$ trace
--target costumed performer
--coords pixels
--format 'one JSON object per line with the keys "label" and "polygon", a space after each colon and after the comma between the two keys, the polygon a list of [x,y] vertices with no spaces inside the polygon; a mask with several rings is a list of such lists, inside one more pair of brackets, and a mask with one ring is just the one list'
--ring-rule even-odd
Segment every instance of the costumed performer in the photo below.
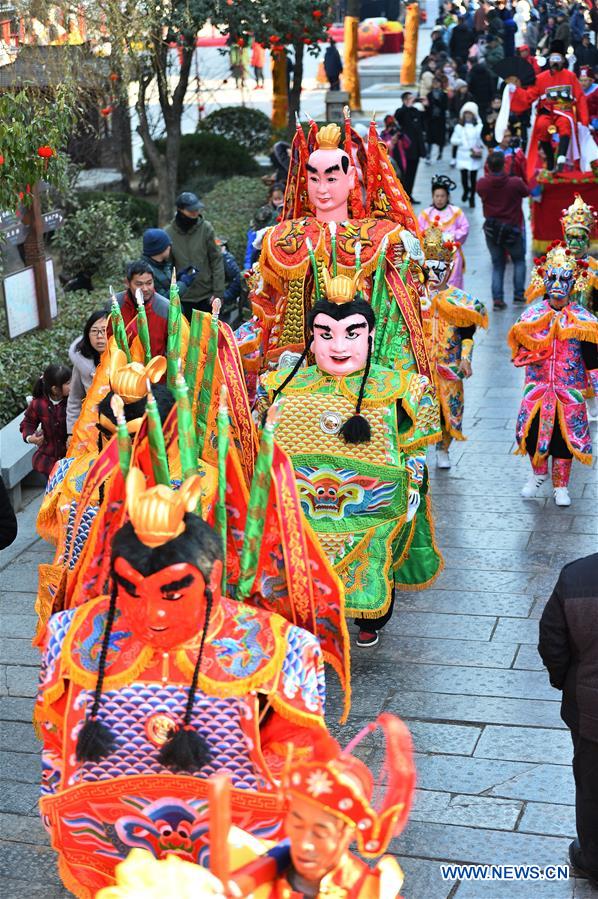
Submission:
{"label": "costumed performer", "polygon": [[469,223],[461,208],[450,203],[450,191],[456,189],[456,184],[449,176],[435,174],[432,179],[432,205],[423,210],[419,215],[418,222],[422,234],[426,229],[432,225],[439,227],[448,238],[457,244],[457,251],[448,282],[449,285],[462,289],[464,284],[465,260],[462,247],[466,240],[469,232]]}
{"label": "costumed performer", "polygon": [[[280,396],[284,398],[277,433],[277,441],[292,459],[304,513],[345,586],[346,614],[355,617],[359,630],[357,646],[368,647],[377,644],[380,630],[392,616],[395,586],[401,583],[400,569],[412,548],[416,515],[422,494],[427,493],[424,446],[439,439],[438,410],[428,378],[415,372],[394,371],[375,363],[376,319],[372,305],[356,295],[362,282],[361,272],[352,278],[340,274],[333,278],[324,268],[325,299],[318,300],[308,315],[309,341],[294,367],[261,376],[257,408],[265,408]],[[419,527],[425,529],[415,584],[427,584],[439,573],[442,562],[431,535],[426,502],[419,517]],[[315,355],[315,365],[301,367],[309,351]]]}
{"label": "costumed performer", "polygon": [[132,467],[126,481],[128,521],[116,534],[111,545],[111,594],[52,616],[47,625],[35,718],[44,738],[41,813],[59,856],[59,870],[64,883],[79,899],[92,899],[98,889],[113,882],[114,867],[134,845],[150,849],[158,858],[172,851],[200,863],[206,840],[206,778],[216,771],[228,770],[232,779],[233,821],[246,829],[267,836],[277,832],[281,810],[274,791],[289,740],[309,755],[315,732],[323,730],[324,685],[322,655],[317,639],[279,616],[222,596],[222,543],[214,531],[193,512],[201,496],[201,479],[197,474],[186,479],[177,493],[164,484],[147,488],[142,472]]}
{"label": "costumed performer", "polygon": [[[35,607],[39,621],[38,630],[44,626],[52,612],[61,607],[69,574],[74,571],[93,531],[94,522],[103,503],[105,493],[119,467],[119,425],[113,408],[117,408],[129,441],[134,441],[144,421],[148,396],[148,384],[155,384],[152,392],[160,420],[164,423],[174,403],[174,398],[166,385],[158,383],[166,370],[166,358],[157,356],[146,366],[138,362],[127,363],[125,353],[113,347],[109,360],[109,393],[98,402],[96,423],[97,443],[94,451],[84,451],[59,461],[53,470],[37,519],[37,530],[48,538],[56,537],[56,549],[52,563],[40,565],[38,589]],[[171,461],[176,479],[180,478],[179,453],[171,454]],[[115,394],[119,405],[114,405]]]}
{"label": "costumed performer", "polygon": [[525,498],[535,497],[548,475],[548,457],[552,455],[552,481],[556,506],[569,506],[571,502],[568,488],[573,456],[585,464],[592,464],[592,447],[584,394],[589,386],[595,393],[598,386],[598,319],[572,298],[575,283],[578,277],[588,277],[587,264],[576,259],[571,250],[558,245],[547,253],[546,261],[539,271],[543,278],[545,291],[543,298],[527,308],[509,332],[508,338],[515,366],[526,366],[524,393],[517,420],[516,433],[519,454],[530,456],[533,472],[520,493]]}
{"label": "costumed performer", "polygon": [[[521,87],[515,75],[507,79],[499,121],[507,125],[509,111],[518,114],[525,112],[538,100],[536,117],[527,152],[528,158],[527,174],[528,181],[532,179],[537,168],[537,151],[540,147],[545,155],[547,170],[561,172],[567,162],[582,171],[590,170],[592,164],[598,157],[598,150],[588,130],[589,118],[587,100],[577,76],[567,68],[566,47],[561,40],[553,40],[550,46],[547,69],[538,75],[534,84],[526,88]],[[555,160],[553,135],[558,135],[558,147]],[[498,140],[502,139],[501,127],[497,123],[496,136]]]}
{"label": "costumed performer", "polygon": [[[222,831],[215,829],[229,850],[221,847],[225,871],[213,871],[223,880],[206,883],[206,895],[237,897],[250,895],[255,899],[277,899],[338,897],[344,899],[397,899],[403,882],[403,872],[393,857],[383,855],[390,841],[404,829],[409,813],[415,785],[415,771],[410,733],[396,716],[385,713],[359,733],[343,752],[331,738],[319,740],[311,760],[290,756],[281,789],[284,799],[286,841],[270,845],[224,823]],[[133,893],[160,882],[164,892],[155,894],[167,899],[185,899],[192,894],[185,891],[187,884],[200,884],[202,875],[190,864],[173,859],[157,862],[147,853],[135,850],[117,870],[117,886],[101,891],[96,899],[132,899],[145,893]],[[351,753],[361,740],[379,727],[384,735],[384,784],[374,787],[374,775],[363,762]],[[354,842],[365,859],[379,859],[373,867],[348,849]],[[221,804],[210,808],[212,826],[214,817],[227,816]],[[166,874],[176,879],[167,882]]]}
{"label": "costumed performer", "polygon": [[437,399],[440,405],[440,415],[442,438],[436,449],[436,464],[438,468],[447,469],[451,467],[449,448],[453,439],[465,440],[462,430],[464,407],[464,393],[463,380],[472,376],[472,358],[475,332],[477,327],[486,328],[488,323],[485,307],[476,297],[456,287],[449,287],[451,270],[459,249],[435,223],[423,233],[423,243],[429,277],[428,282],[428,297],[422,300],[422,314],[426,344]]}
{"label": "costumed performer", "polygon": [[[576,194],[574,201],[568,208],[563,210],[560,220],[565,246],[579,260],[587,264],[588,277],[578,278],[573,288],[572,300],[582,305],[595,314],[598,310],[598,263],[590,252],[592,238],[596,230],[597,215],[593,207],[584,202],[580,194]],[[535,261],[525,295],[526,301],[531,302],[544,295],[544,282],[539,270],[545,264],[545,256]],[[549,248],[558,245],[556,241]]]}
{"label": "costumed performer", "polygon": [[[322,291],[322,270],[330,268],[334,274],[352,275],[356,270],[364,271],[363,296],[369,301],[382,248],[386,248],[382,301],[396,321],[390,356],[393,368],[428,373],[418,311],[418,292],[423,260],[416,218],[391,164],[384,143],[378,139],[375,123],[371,122],[366,152],[363,142],[346,117],[344,150],[340,145],[342,132],[337,125],[311,126],[307,141],[299,124],[294,139],[281,223],[266,232],[260,257],[257,284],[250,295],[254,317],[236,332],[251,394],[255,392],[256,375],[266,370],[288,366],[304,349],[307,336],[307,314]],[[364,205],[353,159],[358,163],[364,180],[366,200]],[[402,277],[396,267],[402,266]]]}

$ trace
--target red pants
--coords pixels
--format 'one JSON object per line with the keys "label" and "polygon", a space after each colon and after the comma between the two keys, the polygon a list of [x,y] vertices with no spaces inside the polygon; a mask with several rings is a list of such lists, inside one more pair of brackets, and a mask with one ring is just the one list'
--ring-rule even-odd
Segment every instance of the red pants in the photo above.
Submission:
{"label": "red pants", "polygon": [[571,137],[572,131],[571,121],[567,116],[554,114],[541,114],[536,118],[535,131],[538,140],[543,142],[552,140],[553,133],[549,132],[549,127],[554,127],[559,137],[563,136],[567,136]]}

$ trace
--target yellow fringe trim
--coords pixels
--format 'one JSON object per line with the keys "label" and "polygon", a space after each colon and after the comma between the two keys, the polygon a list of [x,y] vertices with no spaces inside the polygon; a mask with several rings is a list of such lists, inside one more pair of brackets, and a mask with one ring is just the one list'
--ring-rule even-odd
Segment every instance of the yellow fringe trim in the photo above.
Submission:
{"label": "yellow fringe trim", "polygon": [[[58,858],[58,869],[59,875],[66,889],[78,899],[93,899],[93,895],[90,890],[79,882],[71,871],[63,856],[61,848],[54,846],[53,848],[57,849],[59,853]],[[116,882],[112,877],[112,884]],[[106,886],[112,885],[109,882]]]}
{"label": "yellow fringe trim", "polygon": [[425,498],[426,506],[426,517],[429,525],[432,544],[432,548],[438,557],[439,563],[437,571],[426,582],[417,585],[405,584],[399,582],[395,582],[395,588],[404,592],[419,592],[425,590],[434,583],[442,572],[445,566],[444,558],[436,542],[435,527],[432,512],[430,487],[428,487],[428,493]]}
{"label": "yellow fringe trim", "polygon": [[487,312],[481,313],[463,306],[456,306],[447,302],[444,298],[442,292],[434,298],[436,304],[440,315],[450,324],[456,327],[467,327],[473,325],[481,327],[485,329],[488,327],[488,316]]}
{"label": "yellow fringe trim", "polygon": [[286,704],[276,692],[269,695],[269,701],[274,710],[287,720],[299,726],[311,728],[317,727],[326,730],[326,725],[322,716],[318,714],[299,710]]}
{"label": "yellow fringe trim", "polygon": [[541,338],[534,338],[533,334],[542,329],[553,315],[552,310],[534,322],[517,322],[509,331],[507,339],[514,357],[520,345],[531,351],[543,349],[551,345],[555,339],[574,339],[591,342],[598,344],[598,328],[595,322],[579,322],[575,325],[561,327],[557,317],[552,323],[546,335]]}
{"label": "yellow fringe trim", "polygon": [[[389,609],[392,598],[392,586],[389,587],[388,597],[382,605],[376,610],[347,607],[345,611],[346,616],[367,619],[375,619],[384,615]],[[359,542],[343,559],[337,567],[337,571],[342,571],[350,564],[357,555],[367,553],[368,542],[376,528],[370,528]],[[392,565],[392,544],[405,524],[406,512],[401,518],[387,539],[387,551],[386,556],[387,560],[383,575],[390,585],[390,573]]]}

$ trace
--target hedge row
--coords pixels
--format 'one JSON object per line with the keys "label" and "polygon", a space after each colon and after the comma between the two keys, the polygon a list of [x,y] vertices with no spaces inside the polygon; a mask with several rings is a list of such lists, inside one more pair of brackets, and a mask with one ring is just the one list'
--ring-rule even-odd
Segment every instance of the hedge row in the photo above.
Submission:
{"label": "hedge row", "polygon": [[84,292],[68,293],[59,297],[59,315],[50,329],[28,332],[13,340],[7,338],[4,312],[0,324],[0,428],[6,424],[23,411],[26,406],[26,395],[31,394],[34,383],[47,365],[53,363],[69,363],[68,348],[77,335],[81,334],[86,319],[93,310],[104,307],[109,299],[105,290],[97,290],[90,294]]}
{"label": "hedge row", "polygon": [[[109,299],[107,289],[98,287],[90,294],[83,292],[59,293],[59,315],[50,329],[29,332],[13,340],[8,339],[4,311],[0,310],[0,427],[21,413],[26,405],[26,395],[31,393],[33,385],[47,364],[54,362],[68,363],[68,348],[77,335],[81,334],[84,323],[93,309],[105,307]],[[230,249],[242,267],[244,257],[248,225],[255,211],[266,202],[266,188],[260,179],[240,176],[219,182],[213,190],[205,196],[205,216],[213,225],[218,235],[227,238]],[[133,196],[129,209],[141,209]],[[101,194],[103,200],[112,199],[112,194]],[[126,204],[119,200],[119,206],[125,210]],[[141,249],[140,240],[134,244]]]}

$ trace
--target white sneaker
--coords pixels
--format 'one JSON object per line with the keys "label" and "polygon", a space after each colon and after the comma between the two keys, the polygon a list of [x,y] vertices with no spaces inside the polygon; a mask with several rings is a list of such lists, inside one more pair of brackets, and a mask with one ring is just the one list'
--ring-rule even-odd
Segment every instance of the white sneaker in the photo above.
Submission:
{"label": "white sneaker", "polygon": [[427,165],[431,165],[431,158],[427,157],[425,159],[425,164]]}
{"label": "white sneaker", "polygon": [[521,496],[525,498],[531,498],[536,497],[539,490],[546,480],[548,475],[540,475],[532,474],[528,479],[521,491]]}
{"label": "white sneaker", "polygon": [[437,448],[436,453],[436,467],[440,469],[451,469],[451,462],[449,456],[449,451]]}
{"label": "white sneaker", "polygon": [[450,167],[453,168],[457,167],[456,166],[456,161],[455,159],[451,159],[450,163]]}
{"label": "white sneaker", "polygon": [[554,501],[557,506],[567,507],[571,505],[571,499],[567,487],[558,487],[554,489]]}
{"label": "white sneaker", "polygon": [[587,409],[588,419],[593,421],[598,419],[598,397],[594,396],[586,398],[586,405]]}

